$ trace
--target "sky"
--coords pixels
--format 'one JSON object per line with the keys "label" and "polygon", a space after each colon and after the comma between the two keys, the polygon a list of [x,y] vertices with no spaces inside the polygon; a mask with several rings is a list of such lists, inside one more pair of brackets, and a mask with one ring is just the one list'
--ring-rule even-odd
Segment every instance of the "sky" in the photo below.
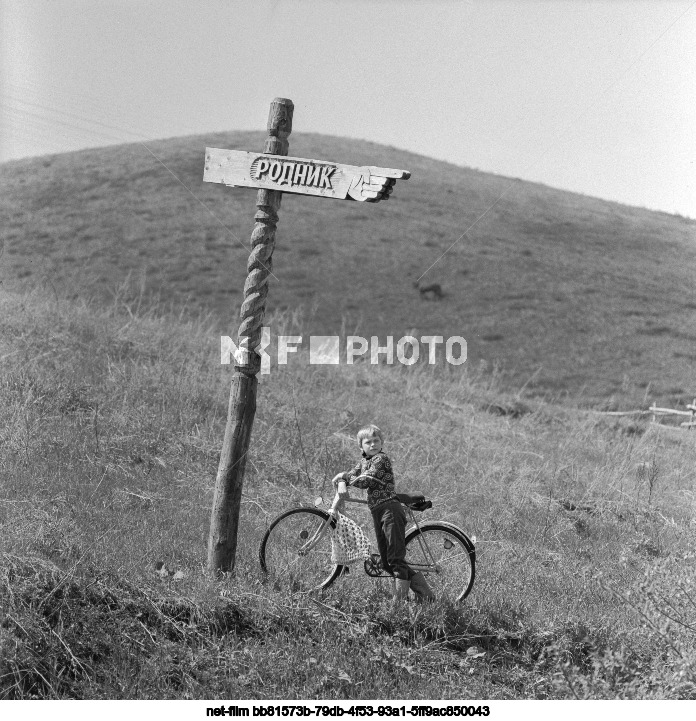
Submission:
{"label": "sky", "polygon": [[0,161],[110,144],[229,130],[264,130],[270,101],[275,97],[291,98],[295,106],[293,130],[366,139],[465,166],[647,208],[696,217],[696,0],[196,0],[0,0]]}

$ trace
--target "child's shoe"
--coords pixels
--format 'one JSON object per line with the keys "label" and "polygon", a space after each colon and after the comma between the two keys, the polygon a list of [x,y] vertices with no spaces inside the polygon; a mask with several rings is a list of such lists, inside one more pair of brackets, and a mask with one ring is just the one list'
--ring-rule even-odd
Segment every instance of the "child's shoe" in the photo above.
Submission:
{"label": "child's shoe", "polygon": [[421,572],[417,572],[410,580],[410,588],[415,592],[417,602],[432,601],[436,599],[435,595],[429,586],[424,576]]}

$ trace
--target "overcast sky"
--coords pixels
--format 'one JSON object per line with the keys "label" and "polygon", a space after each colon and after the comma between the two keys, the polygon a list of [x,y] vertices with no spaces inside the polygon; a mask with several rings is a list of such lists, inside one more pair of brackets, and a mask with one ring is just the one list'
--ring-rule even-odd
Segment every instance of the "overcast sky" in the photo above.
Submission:
{"label": "overcast sky", "polygon": [[277,96],[292,98],[295,104],[294,129],[366,139],[480,169],[632,204],[696,217],[696,0],[456,0],[186,0],[0,0],[0,160],[113,143],[234,129],[264,129],[270,101]]}

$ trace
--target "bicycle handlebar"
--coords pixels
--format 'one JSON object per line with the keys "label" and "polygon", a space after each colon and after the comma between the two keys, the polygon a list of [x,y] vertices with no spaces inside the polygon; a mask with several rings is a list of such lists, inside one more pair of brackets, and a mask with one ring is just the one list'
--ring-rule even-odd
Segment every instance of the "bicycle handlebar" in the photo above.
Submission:
{"label": "bicycle handlebar", "polygon": [[[347,502],[359,504],[367,504],[367,500],[356,498],[352,498],[348,495],[341,498],[341,493],[348,493],[348,484],[344,481],[340,481],[331,507],[331,512],[335,511],[338,506],[342,503]],[[342,485],[344,489],[340,489]]]}

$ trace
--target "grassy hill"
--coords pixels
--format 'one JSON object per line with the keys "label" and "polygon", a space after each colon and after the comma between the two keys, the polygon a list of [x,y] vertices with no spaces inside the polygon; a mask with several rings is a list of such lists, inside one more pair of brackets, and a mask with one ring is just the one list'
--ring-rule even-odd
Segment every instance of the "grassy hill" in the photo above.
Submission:
{"label": "grassy hill", "polygon": [[[460,335],[468,339],[469,366],[500,364],[505,387],[539,396],[568,398],[572,403],[635,403],[653,399],[676,404],[696,396],[696,283],[696,221],[622,205],[463,168],[367,142],[298,133],[291,136],[291,155],[409,169],[413,178],[399,182],[390,202],[370,205],[284,195],[269,294],[269,311],[303,307],[307,334],[335,334],[343,327],[366,336],[406,333]],[[0,168],[0,276],[6,288],[47,287],[57,296],[111,301],[128,284],[130,296],[212,314],[216,332],[236,333],[254,211],[255,192],[202,183],[204,146],[250,149],[263,148],[262,133],[227,133],[150,142],[152,153],[138,144],[5,163]],[[412,282],[434,263],[422,282],[439,282],[446,294],[441,302],[423,301]]]}
{"label": "grassy hill", "polygon": [[[0,294],[0,690],[0,698],[240,698],[255,699],[696,698],[693,581],[696,558],[693,548],[696,451],[691,433],[665,427],[611,420],[596,414],[540,402],[518,417],[487,412],[509,399],[489,377],[467,368],[455,375],[416,366],[309,366],[305,357],[262,378],[243,495],[236,574],[221,581],[208,580],[203,569],[214,479],[225,417],[230,368],[219,365],[219,346],[210,324],[140,310],[120,297],[108,307],[56,299],[51,291]],[[265,528],[280,511],[325,493],[330,478],[355,460],[354,430],[369,420],[382,426],[401,490],[423,490],[435,503],[425,518],[451,520],[477,536],[477,581],[466,604],[392,607],[387,588],[356,571],[317,599],[262,583],[256,551]]]}

